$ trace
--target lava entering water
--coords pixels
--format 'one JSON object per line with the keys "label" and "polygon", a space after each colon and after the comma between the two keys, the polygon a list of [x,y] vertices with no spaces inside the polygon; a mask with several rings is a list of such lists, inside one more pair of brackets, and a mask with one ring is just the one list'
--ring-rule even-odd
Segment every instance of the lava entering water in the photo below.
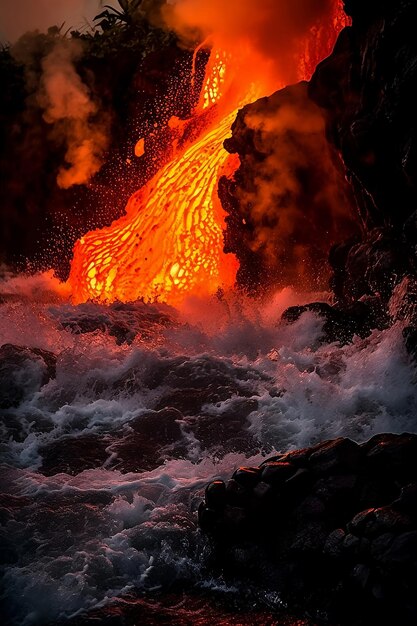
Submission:
{"label": "lava entering water", "polygon": [[[234,255],[223,253],[224,214],[217,195],[217,182],[222,174],[231,175],[238,164],[223,148],[223,142],[230,133],[230,128],[239,108],[274,90],[284,87],[287,81],[271,77],[269,69],[260,65],[252,58],[252,72],[247,71],[247,61],[253,54],[252,50],[240,51],[241,58],[237,59],[214,47],[207,68],[200,99],[190,123],[193,127],[194,143],[187,145],[142,188],[131,197],[126,208],[126,214],[106,228],[89,232],[76,242],[69,280],[74,303],[80,303],[90,299],[108,303],[118,300],[126,302],[141,298],[145,301],[161,301],[177,306],[186,295],[206,296],[215,293],[218,288],[233,286],[238,264]],[[318,61],[328,54],[340,29],[346,24],[346,18],[338,3],[329,27],[312,29],[300,49],[296,75],[299,80],[309,79]]]}

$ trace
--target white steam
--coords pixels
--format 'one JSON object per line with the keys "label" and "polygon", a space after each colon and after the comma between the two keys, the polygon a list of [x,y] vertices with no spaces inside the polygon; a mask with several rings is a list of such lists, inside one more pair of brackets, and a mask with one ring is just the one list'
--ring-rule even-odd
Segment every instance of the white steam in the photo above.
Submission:
{"label": "white steam", "polygon": [[[78,70],[82,61],[83,49],[81,42],[75,39],[67,39],[54,32],[43,35],[35,31],[27,33],[21,37],[11,50],[13,56],[24,68],[28,94],[27,103],[27,111],[28,121],[40,108],[45,122],[52,127],[46,138],[65,148],[65,164],[57,163],[57,185],[65,190],[73,185],[85,184],[97,173],[103,163],[103,156],[108,144],[110,115],[101,109],[99,103],[88,86],[83,80]],[[28,137],[28,149],[34,150],[37,146],[32,146]]]}
{"label": "white steam", "polygon": [[99,120],[95,119],[98,112],[98,104],[92,99],[88,88],[83,82],[76,70],[74,63],[79,59],[82,53],[82,48],[77,42],[60,39],[49,54],[42,60],[42,67],[43,71],[40,90],[38,94],[38,101],[44,110],[44,118],[47,123],[54,125],[54,132],[65,140],[67,148],[65,156],[66,166],[60,167],[57,178],[58,186],[65,189],[77,184],[85,184],[101,167],[103,154],[108,142],[106,122],[101,115]]}

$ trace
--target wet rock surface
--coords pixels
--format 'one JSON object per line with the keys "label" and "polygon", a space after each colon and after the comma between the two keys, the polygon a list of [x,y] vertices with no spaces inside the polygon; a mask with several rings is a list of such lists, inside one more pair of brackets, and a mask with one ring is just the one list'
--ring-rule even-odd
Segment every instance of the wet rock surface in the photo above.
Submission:
{"label": "wet rock surface", "polygon": [[294,306],[287,309],[282,316],[282,320],[290,324],[296,322],[304,312],[312,312],[316,314],[324,320],[322,339],[325,342],[338,342],[342,344],[350,343],[355,335],[363,338],[369,335],[373,329],[381,329],[387,326],[388,320],[388,316],[384,312],[379,299],[375,298],[367,301],[358,301],[349,306],[342,308],[330,305],[324,302],[317,302],[299,306]]}
{"label": "wet rock surface", "polygon": [[[414,592],[417,573],[417,436],[409,434],[396,435],[381,434],[361,445],[344,438],[324,442],[310,448],[290,452],[268,459],[258,467],[239,467],[227,482],[217,480],[209,484],[198,512],[200,529],[211,538],[213,549],[212,567],[221,569],[228,580],[251,581],[282,593],[293,603],[306,603],[314,613],[325,612],[330,622],[346,624],[385,623],[387,618],[403,624],[415,623],[417,616],[417,603]],[[361,605],[361,616],[356,610]]]}
{"label": "wet rock surface", "polygon": [[340,301],[350,301],[366,294],[379,294],[388,300],[393,289],[405,275],[414,275],[416,238],[415,219],[417,173],[416,162],[416,135],[415,112],[417,101],[414,87],[417,77],[416,52],[413,29],[415,3],[411,0],[397,2],[362,2],[351,0],[344,3],[347,13],[352,16],[352,26],[344,29],[340,35],[332,54],[319,65],[309,84],[309,95],[325,112],[327,137],[341,154],[354,195],[360,220],[365,228],[360,240],[347,242],[331,253],[330,260],[334,274],[332,286]]}
{"label": "wet rock surface", "polygon": [[[42,458],[41,473],[47,476],[62,472],[72,475],[76,475],[85,470],[103,467],[124,473],[149,471],[162,465],[169,460],[186,458],[190,453],[190,445],[194,444],[198,450],[221,456],[229,452],[252,453],[260,444],[250,432],[247,418],[257,407],[256,399],[242,399],[234,402],[232,406],[221,414],[184,415],[176,408],[169,406],[159,410],[144,411],[119,428],[110,428],[105,432],[63,435],[59,439],[40,446],[39,451]],[[12,431],[12,424],[9,424],[9,437]]]}
{"label": "wet rock surface", "polygon": [[135,338],[148,340],[153,339],[160,340],[160,334],[167,328],[172,328],[176,326],[174,310],[167,306],[162,310],[149,304],[139,303],[132,304],[116,302],[103,309],[92,303],[81,304],[76,309],[64,305],[53,310],[63,328],[75,334],[85,334],[97,332],[103,332],[115,338],[117,344],[121,345],[125,343],[130,345]]}
{"label": "wet rock surface", "polygon": [[0,408],[5,409],[17,406],[27,397],[30,397],[33,393],[37,391],[51,379],[55,377],[56,365],[56,358],[54,354],[48,351],[37,348],[31,348],[9,344],[5,344],[0,347]]}
{"label": "wet rock surface", "polygon": [[232,179],[224,177],[219,180],[219,196],[226,212],[225,251],[235,253],[240,263],[237,277],[238,285],[252,293],[260,293],[273,287],[304,283],[315,288],[326,287],[329,275],[327,259],[330,246],[347,234],[359,234],[355,221],[353,198],[344,177],[342,164],[332,146],[326,141],[324,116],[319,107],[308,98],[307,83],[300,83],[286,88],[246,106],[240,110],[232,127],[232,137],[225,141],[225,147],[230,153],[239,155],[240,165]]}

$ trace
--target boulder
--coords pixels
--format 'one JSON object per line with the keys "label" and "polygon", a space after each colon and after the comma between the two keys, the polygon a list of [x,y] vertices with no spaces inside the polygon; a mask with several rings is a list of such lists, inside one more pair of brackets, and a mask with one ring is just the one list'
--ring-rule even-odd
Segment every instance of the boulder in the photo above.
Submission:
{"label": "boulder", "polygon": [[44,385],[56,375],[56,356],[51,352],[37,348],[32,348],[10,344],[5,344],[0,347],[0,408],[5,409],[18,406],[24,399],[32,396]]}
{"label": "boulder", "polygon": [[[395,614],[401,624],[412,624],[417,608],[416,598],[410,580],[417,570],[417,479],[415,467],[417,435],[379,435],[360,445],[346,438],[323,442],[311,448],[278,455],[264,461],[259,467],[237,469],[228,483],[216,480],[207,487],[204,500],[199,510],[199,526],[210,538],[213,548],[212,567],[226,573],[230,582],[238,584],[243,578],[280,594],[288,603],[300,602],[312,611],[327,612],[331,623],[351,624],[368,623],[378,615],[378,620]],[[361,603],[364,622],[355,622],[350,608]],[[236,556],[240,551],[245,546],[245,561]]]}

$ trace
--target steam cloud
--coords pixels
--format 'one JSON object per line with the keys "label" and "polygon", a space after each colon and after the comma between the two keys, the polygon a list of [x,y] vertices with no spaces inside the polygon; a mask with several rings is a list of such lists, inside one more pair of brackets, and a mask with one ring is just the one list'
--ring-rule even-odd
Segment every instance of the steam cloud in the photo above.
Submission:
{"label": "steam cloud", "polygon": [[86,183],[100,168],[102,164],[102,155],[107,145],[107,134],[101,120],[97,123],[92,121],[98,110],[97,104],[91,99],[87,86],[83,83],[74,66],[74,62],[82,52],[77,42],[71,42],[63,41],[58,43],[47,57],[43,61],[43,74],[41,84],[41,90],[38,96],[39,102],[45,111],[44,116],[45,121],[55,125],[56,132],[64,137],[67,144],[67,150],[65,158],[70,167],[61,167],[57,177],[57,182],[60,188],[68,188],[73,185]]}
{"label": "steam cloud", "polygon": [[42,59],[40,78],[33,69],[33,59],[38,52],[36,34],[28,33],[19,39],[13,49],[13,53],[16,59],[25,65],[29,90],[34,91],[31,102],[42,108],[44,121],[53,126],[52,135],[57,142],[63,142],[66,147],[65,160],[67,164],[58,168],[57,181],[59,187],[65,189],[77,184],[85,184],[101,168],[103,153],[108,144],[108,128],[109,118],[106,113],[100,112],[97,103],[77,72],[75,64],[82,55],[82,47],[79,41],[58,38],[52,47]]}
{"label": "steam cloud", "polygon": [[287,83],[297,79],[293,59],[300,41],[313,26],[331,19],[338,4],[338,0],[227,0],[177,0],[173,3],[165,5],[162,9],[162,14],[168,25],[180,35],[185,43],[195,41],[196,37],[209,38],[213,35],[217,46],[230,51],[250,48],[254,54],[260,55],[264,63],[279,65],[280,75]]}
{"label": "steam cloud", "polygon": [[239,188],[237,194],[243,214],[252,226],[249,247],[262,258],[265,265],[276,279],[281,275],[285,282],[297,284],[312,274],[316,279],[313,283],[320,284],[319,275],[325,272],[325,264],[330,245],[352,231],[352,216],[342,171],[338,168],[325,139],[324,119],[320,110],[307,99],[305,84],[299,84],[250,106],[244,118],[247,133],[253,142],[255,151],[263,157],[251,164],[252,179],[247,181],[247,188]]}

